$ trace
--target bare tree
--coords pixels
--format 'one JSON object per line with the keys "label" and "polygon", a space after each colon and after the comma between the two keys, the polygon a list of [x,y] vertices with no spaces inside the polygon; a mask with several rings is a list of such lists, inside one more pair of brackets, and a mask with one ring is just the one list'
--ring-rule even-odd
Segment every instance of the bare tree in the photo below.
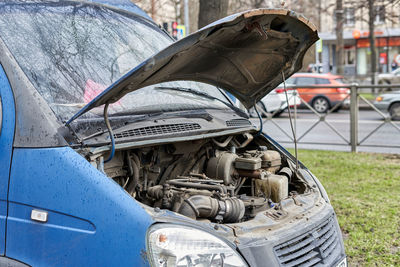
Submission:
{"label": "bare tree", "polygon": [[[371,55],[370,61],[371,63],[370,78],[371,76],[371,84],[376,84],[376,75],[378,71],[377,53],[375,31],[375,26],[376,20],[378,15],[383,15],[378,13],[378,8],[381,8],[383,10],[388,10],[390,6],[397,6],[397,8],[400,8],[400,0],[387,0],[383,1],[365,0],[360,0],[355,6],[356,9],[363,8],[367,8],[368,12],[368,18],[361,17],[357,17],[356,20],[364,21],[368,23],[369,37],[369,43]],[[399,19],[398,15],[389,13],[384,17],[389,21],[394,21]]]}
{"label": "bare tree", "polygon": [[344,55],[343,50],[344,46],[343,39],[343,1],[341,0],[336,0],[336,11],[335,9],[336,17],[336,36],[337,40],[336,45],[336,71],[339,75],[344,73]]}
{"label": "bare tree", "polygon": [[198,27],[200,28],[205,26],[212,22],[213,22],[221,18],[226,16],[228,12],[229,0],[200,0],[199,3],[200,3],[199,8]]}
{"label": "bare tree", "polygon": [[342,50],[343,52],[343,30],[342,32],[343,25],[346,19],[343,12],[347,7],[351,7],[353,11],[363,10],[367,10],[367,14],[360,12],[356,12],[354,15],[354,21],[366,23],[368,25],[370,58],[370,71],[371,83],[376,83],[376,74],[378,70],[378,55],[376,45],[375,27],[376,29],[377,16],[381,16],[384,14],[379,14],[378,9],[380,8],[385,14],[386,23],[390,22],[397,23],[399,19],[398,13],[393,10],[400,10],[400,0],[359,0],[355,1],[345,0],[336,0],[336,6],[334,9],[335,14],[331,13],[332,6],[329,6],[325,9],[320,10],[321,14],[335,15],[336,21],[336,34],[337,38],[336,47],[336,65],[338,73],[343,73],[344,60]]}
{"label": "bare tree", "polygon": [[174,12],[173,14],[168,12],[167,17],[174,20],[179,22],[180,23],[184,22],[183,21],[183,17],[182,0],[131,0],[132,2],[136,4],[152,17],[152,19],[159,22],[165,19],[165,12],[164,8],[165,6],[169,6],[173,8]]}
{"label": "bare tree", "polygon": [[368,20],[369,30],[369,37],[371,56],[371,84],[375,84],[376,82],[377,62],[377,56],[375,41],[375,20],[376,14],[375,10],[374,1],[372,0],[368,0],[369,22]]}

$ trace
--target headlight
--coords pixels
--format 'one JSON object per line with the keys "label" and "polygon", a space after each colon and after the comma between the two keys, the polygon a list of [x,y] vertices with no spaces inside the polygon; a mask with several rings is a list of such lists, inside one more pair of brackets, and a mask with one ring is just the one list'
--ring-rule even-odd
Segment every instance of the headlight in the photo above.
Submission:
{"label": "headlight", "polygon": [[232,267],[247,266],[247,265],[237,251],[230,247],[226,242],[207,232],[190,227],[167,224],[156,224],[150,228],[147,237],[147,249],[151,266],[164,267],[170,267],[174,266],[183,267],[191,266],[195,267],[212,266],[221,266]]}
{"label": "headlight", "polygon": [[383,101],[383,97],[382,96],[378,96],[376,99],[377,102],[379,102]]}

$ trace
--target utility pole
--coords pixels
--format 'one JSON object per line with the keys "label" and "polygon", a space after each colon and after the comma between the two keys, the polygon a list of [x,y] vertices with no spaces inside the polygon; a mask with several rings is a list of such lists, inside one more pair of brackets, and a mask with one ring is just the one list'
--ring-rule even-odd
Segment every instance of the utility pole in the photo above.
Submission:
{"label": "utility pole", "polygon": [[344,47],[343,42],[343,0],[336,0],[336,36],[337,40],[336,45],[336,73],[339,74],[343,74],[344,72],[344,55],[343,51]]}
{"label": "utility pole", "polygon": [[186,31],[186,35],[189,35],[190,31],[189,24],[190,26],[189,17],[189,0],[184,0],[184,22]]}

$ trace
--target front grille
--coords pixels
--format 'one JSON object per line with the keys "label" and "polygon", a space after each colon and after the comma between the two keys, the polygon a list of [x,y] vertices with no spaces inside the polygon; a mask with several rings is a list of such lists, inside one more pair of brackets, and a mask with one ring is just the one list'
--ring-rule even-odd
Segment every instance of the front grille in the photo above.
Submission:
{"label": "front grille", "polygon": [[233,120],[226,121],[226,125],[229,127],[234,127],[247,126],[251,125],[251,122],[249,120],[245,119],[231,119]]}
{"label": "front grille", "polygon": [[337,230],[336,229],[334,216],[333,216],[316,228],[311,231],[306,233],[286,242],[274,247],[275,252],[282,266],[329,266],[339,259],[341,252],[341,248]]}
{"label": "front grille", "polygon": [[151,136],[164,134],[175,133],[186,132],[200,129],[202,127],[198,124],[196,123],[182,123],[180,124],[172,124],[152,126],[145,127],[127,130],[120,133],[118,133],[114,134],[114,138],[117,139],[131,137]]}

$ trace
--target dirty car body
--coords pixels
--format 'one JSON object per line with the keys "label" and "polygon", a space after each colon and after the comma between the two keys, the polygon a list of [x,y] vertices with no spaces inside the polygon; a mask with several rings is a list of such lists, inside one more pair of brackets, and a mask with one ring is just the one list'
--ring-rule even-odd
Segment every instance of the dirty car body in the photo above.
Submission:
{"label": "dirty car body", "polygon": [[305,18],[287,10],[255,10],[236,14],[216,22],[177,42],[173,40],[146,17],[105,5],[75,1],[7,1],[0,4],[0,93],[1,105],[0,230],[0,261],[14,266],[114,266],[334,266],[345,266],[344,248],[335,214],[323,187],[307,168],[300,163],[296,168],[296,160],[269,136],[253,126],[246,115],[230,103],[223,90],[230,92],[248,108],[282,82],[282,71],[287,78],[300,68],[304,53],[318,37],[315,28]]}

